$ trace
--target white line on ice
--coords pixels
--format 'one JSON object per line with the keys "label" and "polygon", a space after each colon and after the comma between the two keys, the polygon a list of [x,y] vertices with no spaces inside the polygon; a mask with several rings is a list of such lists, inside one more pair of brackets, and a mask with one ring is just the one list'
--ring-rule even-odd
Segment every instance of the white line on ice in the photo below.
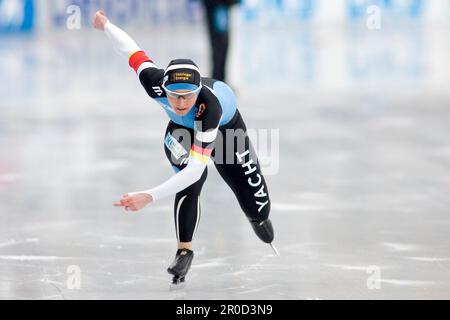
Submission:
{"label": "white line on ice", "polygon": [[206,263],[198,264],[194,266],[191,267],[194,269],[201,268],[218,267],[224,266],[226,264],[223,262],[210,262]]}
{"label": "white line on ice", "polygon": [[48,284],[60,285],[64,285],[64,283],[62,282],[54,281],[47,278],[44,278],[38,281]]}
{"label": "white line on ice", "polygon": [[[373,265],[362,266],[354,265],[347,265],[331,264],[327,264],[325,265],[329,267],[338,268],[343,270],[360,271],[366,271],[370,269]],[[381,269],[387,269],[390,267],[382,266],[376,266],[379,267]]]}
{"label": "white line on ice", "polygon": [[112,236],[110,241],[132,244],[145,244],[152,243],[150,244],[159,243],[167,243],[174,242],[174,239],[170,238],[152,238],[134,237],[116,236]]}
{"label": "white line on ice", "polygon": [[61,295],[57,294],[59,295],[54,295],[46,296],[38,297],[38,299],[43,300],[47,300],[51,299],[58,298],[62,299]]}
{"label": "white line on ice", "polygon": [[130,285],[135,284],[144,280],[146,279],[134,279],[132,280],[127,280],[114,283],[117,285]]}
{"label": "white line on ice", "polygon": [[450,261],[450,258],[445,257],[441,258],[437,257],[408,257],[407,259],[424,262],[443,262]]}
{"label": "white line on ice", "polygon": [[245,286],[241,285],[242,286],[230,287],[223,288],[223,290],[232,290],[241,289],[245,289]]}
{"label": "white line on ice", "polygon": [[411,244],[393,243],[388,242],[384,242],[380,244],[386,247],[395,251],[413,251],[418,249],[418,246],[413,245]]}
{"label": "white line on ice", "polygon": [[439,284],[438,282],[426,281],[408,280],[388,279],[381,279],[380,282],[390,284],[404,286],[418,286],[435,285]]}
{"label": "white line on ice", "polygon": [[303,245],[306,246],[322,246],[329,245],[329,243],[325,242],[304,242]]}
{"label": "white line on ice", "polygon": [[316,211],[327,210],[328,208],[322,205],[307,205],[303,204],[287,203],[278,203],[274,202],[271,206],[273,210],[280,211]]}
{"label": "white line on ice", "polygon": [[62,228],[75,225],[78,224],[90,224],[93,222],[90,220],[85,219],[87,220],[71,220],[60,222],[54,222],[44,223],[34,224],[22,227],[21,230],[28,231],[33,231],[42,229],[57,228]]}
{"label": "white line on ice", "polygon": [[10,247],[11,246],[28,243],[37,243],[41,240],[38,238],[30,238],[22,240],[17,240],[17,241],[13,239],[5,242],[0,243],[0,248]]}
{"label": "white line on ice", "polygon": [[47,256],[24,256],[4,255],[0,255],[0,260],[10,260],[29,261],[43,261],[62,260],[72,260],[76,258],[71,257],[67,257]]}
{"label": "white line on ice", "polygon": [[278,287],[282,285],[277,284],[273,284],[271,285],[264,286],[257,288],[248,290],[240,292],[236,292],[236,294],[240,294],[238,295],[244,294],[260,292],[266,289],[274,287]]}

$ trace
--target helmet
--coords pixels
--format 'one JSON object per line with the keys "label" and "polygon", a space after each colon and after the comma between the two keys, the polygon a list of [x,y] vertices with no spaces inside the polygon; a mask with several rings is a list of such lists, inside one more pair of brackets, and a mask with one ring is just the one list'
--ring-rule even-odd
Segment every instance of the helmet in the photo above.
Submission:
{"label": "helmet", "polygon": [[196,64],[192,60],[188,59],[175,59],[170,62],[164,73],[163,88],[167,91],[183,90],[196,91],[200,90],[202,85],[200,72]]}

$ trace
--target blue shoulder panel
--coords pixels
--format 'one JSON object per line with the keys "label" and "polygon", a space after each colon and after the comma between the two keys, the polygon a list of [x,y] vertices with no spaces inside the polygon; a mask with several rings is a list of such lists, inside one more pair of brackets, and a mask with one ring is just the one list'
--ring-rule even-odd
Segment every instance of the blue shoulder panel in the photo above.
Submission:
{"label": "blue shoulder panel", "polygon": [[[213,89],[214,93],[218,99],[222,109],[222,118],[220,122],[220,126],[225,125],[232,119],[236,112],[237,108],[237,102],[235,94],[229,86],[223,82],[219,81],[215,81],[213,85]],[[170,119],[175,123],[184,127],[192,129],[194,128],[195,116],[195,108],[192,108],[189,113],[184,116],[180,116],[175,113],[172,108],[169,104],[167,97],[163,97],[154,99],[163,107]]]}
{"label": "blue shoulder panel", "polygon": [[223,114],[220,124],[221,126],[226,124],[232,119],[236,112],[237,108],[237,102],[235,94],[229,86],[223,82],[219,81],[214,83],[213,88],[214,92],[218,99],[221,105]]}

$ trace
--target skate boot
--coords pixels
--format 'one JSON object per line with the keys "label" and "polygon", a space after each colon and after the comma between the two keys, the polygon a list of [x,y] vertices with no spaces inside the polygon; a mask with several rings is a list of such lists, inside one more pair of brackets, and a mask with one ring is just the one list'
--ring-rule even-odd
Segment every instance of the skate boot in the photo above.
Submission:
{"label": "skate boot", "polygon": [[275,247],[272,242],[273,242],[274,236],[274,232],[272,224],[270,220],[271,219],[267,219],[263,221],[260,221],[250,220],[250,222],[256,235],[264,242],[270,244],[276,255],[279,256],[278,250]]}
{"label": "skate boot", "polygon": [[269,244],[273,241],[274,237],[274,233],[272,224],[270,220],[268,219],[267,219],[263,221],[257,221],[251,220],[250,222],[256,235],[264,242]]}
{"label": "skate boot", "polygon": [[173,275],[171,286],[171,289],[176,289],[177,287],[181,287],[184,283],[186,274],[187,274],[191,265],[194,255],[193,251],[186,249],[178,249],[174,260],[167,270],[169,274]]}

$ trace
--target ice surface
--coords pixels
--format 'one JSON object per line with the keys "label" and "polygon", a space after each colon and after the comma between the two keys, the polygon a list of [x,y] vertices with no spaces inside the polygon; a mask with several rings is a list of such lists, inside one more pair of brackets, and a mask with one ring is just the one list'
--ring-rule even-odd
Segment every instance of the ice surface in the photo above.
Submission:
{"label": "ice surface", "polygon": [[[326,64],[313,60],[305,60],[317,67],[338,64],[329,53],[335,46],[324,37],[310,30],[309,36],[293,46],[294,54],[283,53],[297,69],[299,78],[285,70],[288,81],[277,87],[277,77],[271,79],[273,88],[236,61],[245,49],[245,41],[233,49],[231,83],[237,88],[240,109],[249,128],[280,129],[279,173],[267,177],[273,204],[272,216],[280,258],[276,257],[270,247],[257,239],[232,194],[214,169],[210,170],[202,197],[202,217],[195,242],[195,257],[184,291],[169,292],[170,277],[166,270],[176,251],[171,199],[162,200],[138,213],[126,213],[111,205],[123,193],[151,187],[173,174],[163,154],[163,136],[167,118],[157,105],[149,100],[125,62],[115,54],[103,34],[90,32],[58,33],[23,39],[6,38],[0,41],[0,299],[395,299],[450,299],[450,139],[450,96],[438,84],[440,79],[448,79],[449,71],[435,68],[435,58],[449,56],[430,47],[437,44],[440,50],[448,48],[448,37],[420,35],[419,44],[426,51],[410,56],[416,60],[378,60],[369,70],[382,70],[370,78],[340,78],[336,73],[297,65],[296,54],[325,54]],[[168,42],[160,32],[152,40],[143,32],[134,36],[162,67],[173,57],[188,56],[196,59],[204,70],[208,68],[206,45],[200,40],[194,45],[182,34]],[[67,287],[70,265],[81,269],[81,288],[73,291]],[[344,50],[354,47],[346,34],[334,41]],[[251,66],[278,63],[284,68],[289,64],[273,60],[250,61]],[[401,41],[415,41],[407,31],[398,35]],[[363,41],[361,52],[376,45]],[[382,38],[379,43],[386,45],[395,40]],[[284,44],[294,39],[286,34]],[[393,74],[389,72],[391,66],[398,67]],[[266,76],[262,67],[259,75]]]}

